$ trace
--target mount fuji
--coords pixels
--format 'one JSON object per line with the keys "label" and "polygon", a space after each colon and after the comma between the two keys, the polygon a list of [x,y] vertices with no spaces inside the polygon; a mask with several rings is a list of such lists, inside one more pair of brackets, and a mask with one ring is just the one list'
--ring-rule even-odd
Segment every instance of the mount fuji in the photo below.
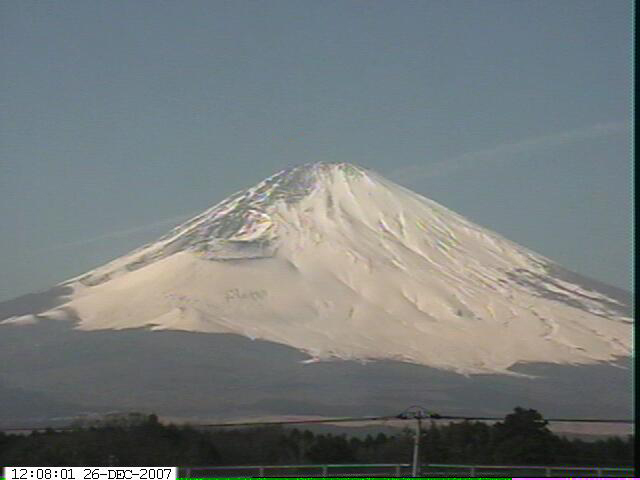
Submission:
{"label": "mount fuji", "polygon": [[[180,356],[194,358],[194,344],[213,342],[217,352],[227,352],[209,365],[197,364],[206,371],[228,368],[240,356],[253,367],[215,381],[220,389],[237,388],[242,376],[271,364],[260,383],[266,390],[274,386],[269,382],[290,367],[307,380],[310,369],[322,370],[333,381],[340,376],[340,367],[361,371],[361,389],[380,381],[380,369],[401,369],[409,384],[427,371],[439,378],[457,379],[457,385],[480,385],[478,378],[501,378],[502,387],[517,396],[515,385],[530,385],[538,375],[535,365],[554,366],[566,373],[616,369],[629,360],[632,323],[629,294],[572,272],[367,169],[347,164],[320,163],[300,166],[281,171],[245,191],[239,192],[177,227],[158,240],[51,289],[0,304],[0,338],[12,338],[0,350],[10,368],[0,369],[0,389],[40,395],[53,396],[65,413],[80,405],[113,407],[109,395],[89,394],[77,386],[93,376],[70,362],[85,362],[93,356],[85,344],[89,340],[96,356],[109,343],[122,354],[120,368],[111,353],[101,357],[115,373],[148,361],[149,366],[161,364],[174,383],[195,375],[192,370],[166,360],[133,360],[145,347],[122,351],[122,338],[144,343],[181,344]],[[68,359],[52,358],[55,379],[75,371],[71,396],[39,374],[36,350],[43,345]],[[115,375],[91,387],[100,391],[110,382],[133,392],[118,406],[163,408],[146,389],[141,402],[132,377],[127,388]],[[288,386],[293,395],[314,395],[312,387]],[[176,402],[174,411],[196,413],[188,401]],[[233,411],[237,414],[276,412],[264,407]],[[597,392],[593,405],[612,403]],[[389,393],[377,393],[395,405]]]}

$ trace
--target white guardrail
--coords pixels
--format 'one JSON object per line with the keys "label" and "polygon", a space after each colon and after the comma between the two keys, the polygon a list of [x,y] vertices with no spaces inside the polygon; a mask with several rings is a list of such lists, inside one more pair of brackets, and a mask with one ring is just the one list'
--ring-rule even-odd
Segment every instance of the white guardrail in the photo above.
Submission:
{"label": "white guardrail", "polygon": [[[411,477],[411,464],[352,464],[300,465],[238,466],[209,466],[183,467],[179,468],[179,478],[252,477],[277,477],[281,476],[318,477],[339,476],[360,477]],[[474,477],[479,476],[488,477],[632,477],[634,472],[633,467],[621,467],[617,468],[605,467],[538,466],[471,465],[433,464],[425,464],[420,467],[420,476],[439,477],[465,476]]]}

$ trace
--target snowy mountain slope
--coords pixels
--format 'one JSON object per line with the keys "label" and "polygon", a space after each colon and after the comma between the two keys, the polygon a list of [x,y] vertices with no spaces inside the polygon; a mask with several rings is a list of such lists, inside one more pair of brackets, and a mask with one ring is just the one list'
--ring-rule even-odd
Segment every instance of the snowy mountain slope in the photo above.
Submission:
{"label": "snowy mountain slope", "polygon": [[68,294],[51,309],[12,316],[3,323],[31,323],[41,318],[78,319],[77,328],[85,330],[137,328],[238,334],[293,346],[320,360],[335,358],[361,360],[392,359],[464,373],[504,372],[517,362],[548,362],[566,364],[605,362],[630,354],[631,320],[627,304],[617,296],[590,289],[547,259],[478,226],[438,204],[389,181],[371,171],[345,164],[312,164],[281,171],[252,188],[236,194],[171,231],[161,239],[59,286]]}

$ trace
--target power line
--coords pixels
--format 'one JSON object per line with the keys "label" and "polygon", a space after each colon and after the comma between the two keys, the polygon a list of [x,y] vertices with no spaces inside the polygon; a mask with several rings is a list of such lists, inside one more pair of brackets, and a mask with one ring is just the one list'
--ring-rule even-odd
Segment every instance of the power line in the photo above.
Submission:
{"label": "power line", "polygon": [[[197,427],[217,428],[230,427],[249,427],[285,425],[300,425],[313,424],[371,422],[397,420],[413,420],[417,419],[463,421],[504,421],[505,417],[475,416],[442,415],[435,412],[431,412],[416,406],[413,406],[399,414],[382,416],[343,417],[331,418],[269,421],[253,421],[235,422],[191,424],[188,426]],[[586,418],[542,418],[550,423],[601,423],[624,424],[633,424],[634,420],[624,419]],[[40,431],[50,429],[56,431],[62,431],[73,430],[74,426],[63,426],[55,427],[51,426],[31,427],[24,427],[0,428],[0,431]]]}
{"label": "power line", "polygon": [[[428,410],[418,405],[413,405],[398,415],[398,418],[407,419],[414,419],[418,418],[423,419],[443,420],[482,421],[503,421],[506,417],[471,416],[442,415]],[[548,422],[583,423],[606,423],[629,424],[634,423],[634,420],[622,419],[609,419],[587,418],[541,418]]]}
{"label": "power line", "polygon": [[398,419],[397,415],[392,415],[390,416],[380,416],[358,417],[344,417],[320,419],[294,420],[272,421],[237,422],[210,424],[191,424],[192,426],[209,427],[224,427],[247,426],[280,425],[311,424],[356,422],[369,421],[384,421]]}
{"label": "power line", "polygon": [[[607,419],[585,418],[542,418],[550,423],[560,422],[571,423],[604,423],[627,424],[631,424],[635,421],[626,419]],[[475,417],[435,415],[435,416],[429,418],[440,419],[463,420],[490,421],[503,421],[505,417]]]}

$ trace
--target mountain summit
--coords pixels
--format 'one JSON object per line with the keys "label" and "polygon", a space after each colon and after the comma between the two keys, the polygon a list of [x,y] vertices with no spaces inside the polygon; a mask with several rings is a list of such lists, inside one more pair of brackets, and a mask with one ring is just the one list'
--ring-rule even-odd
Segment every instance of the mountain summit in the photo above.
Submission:
{"label": "mountain summit", "polygon": [[178,227],[165,236],[103,266],[59,285],[68,293],[58,306],[41,312],[12,316],[2,323],[31,323],[48,319],[74,319],[79,330],[127,329],[140,328],[238,334],[291,346],[310,354],[313,360],[345,359],[362,360],[391,359],[465,373],[505,372],[517,362],[546,362],[569,364],[608,362],[630,354],[631,322],[628,302],[619,293],[565,270],[549,260],[475,224],[436,203],[398,185],[369,170],[351,165],[318,163],[283,170],[247,190],[235,194]]}

